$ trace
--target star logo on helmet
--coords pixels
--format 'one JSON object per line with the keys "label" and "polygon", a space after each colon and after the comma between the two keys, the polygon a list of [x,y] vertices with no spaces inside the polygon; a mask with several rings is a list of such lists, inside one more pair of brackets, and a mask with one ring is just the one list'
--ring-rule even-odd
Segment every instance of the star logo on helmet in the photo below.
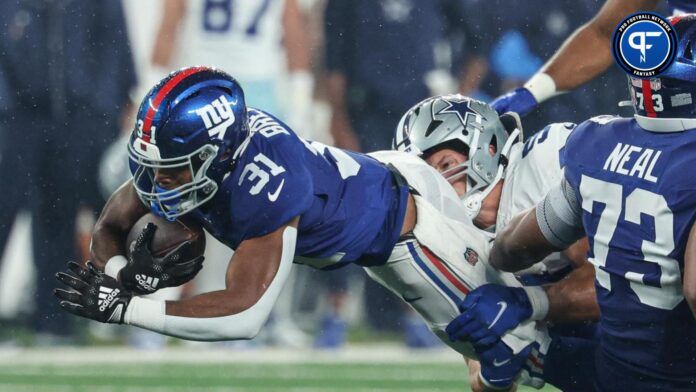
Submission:
{"label": "star logo on helmet", "polygon": [[464,127],[467,123],[468,119],[470,115],[476,116],[476,121],[479,122],[481,121],[481,114],[472,108],[471,109],[470,103],[473,101],[469,99],[443,99],[443,101],[449,105],[438,111],[435,115],[447,113],[456,114],[459,118]]}

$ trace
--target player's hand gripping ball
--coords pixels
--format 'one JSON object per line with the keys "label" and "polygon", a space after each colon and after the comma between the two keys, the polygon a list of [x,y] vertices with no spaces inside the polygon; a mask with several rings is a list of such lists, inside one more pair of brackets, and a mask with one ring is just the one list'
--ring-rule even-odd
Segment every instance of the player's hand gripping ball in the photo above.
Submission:
{"label": "player's hand gripping ball", "polygon": [[137,294],[150,294],[162,288],[178,286],[194,278],[201,268],[204,260],[203,253],[205,249],[205,237],[202,227],[180,221],[170,222],[149,213],[139,220],[133,227],[128,236],[126,245],[128,264],[119,272],[119,279],[127,289]]}

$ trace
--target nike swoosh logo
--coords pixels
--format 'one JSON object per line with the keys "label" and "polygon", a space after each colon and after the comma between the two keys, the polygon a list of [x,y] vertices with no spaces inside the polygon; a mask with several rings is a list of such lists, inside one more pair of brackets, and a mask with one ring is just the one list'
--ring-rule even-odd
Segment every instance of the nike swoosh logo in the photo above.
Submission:
{"label": "nike swoosh logo", "polygon": [[490,382],[507,382],[512,380],[512,378],[503,378],[501,379],[493,379],[487,380]]}
{"label": "nike swoosh logo", "polygon": [[493,364],[495,367],[499,367],[502,366],[511,361],[511,358],[509,358],[503,361],[499,362],[495,359],[493,360]]}
{"label": "nike swoosh logo", "polygon": [[268,192],[268,198],[271,202],[275,202],[277,199],[284,185],[284,180],[286,179],[282,179],[281,183],[273,193]]}
{"label": "nike swoosh logo", "polygon": [[500,309],[493,321],[488,327],[488,329],[491,329],[499,320],[502,315],[505,311],[507,307],[507,303],[505,301],[501,301],[496,304],[500,306]]}

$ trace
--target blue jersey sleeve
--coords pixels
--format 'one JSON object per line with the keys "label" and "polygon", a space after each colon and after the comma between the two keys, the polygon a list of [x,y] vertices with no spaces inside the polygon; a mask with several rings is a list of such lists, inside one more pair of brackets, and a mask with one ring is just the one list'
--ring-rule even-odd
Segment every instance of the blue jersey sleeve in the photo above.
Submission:
{"label": "blue jersey sleeve", "polygon": [[269,136],[259,133],[252,136],[249,143],[237,162],[230,180],[234,182],[230,188],[230,198],[233,229],[239,242],[251,238],[259,237],[273,232],[309,209],[313,199],[313,182],[312,177],[304,161],[304,144],[293,134],[279,132]]}

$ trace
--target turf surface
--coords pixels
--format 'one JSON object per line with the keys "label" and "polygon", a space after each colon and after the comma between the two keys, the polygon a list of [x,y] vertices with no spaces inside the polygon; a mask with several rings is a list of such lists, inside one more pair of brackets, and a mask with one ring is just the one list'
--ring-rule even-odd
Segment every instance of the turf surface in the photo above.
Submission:
{"label": "turf surface", "polygon": [[[215,358],[204,358],[202,363],[198,362],[196,351],[191,351],[187,358],[177,358],[175,362],[167,362],[167,355],[136,363],[129,363],[113,356],[98,364],[76,361],[69,361],[62,365],[58,364],[62,355],[53,353],[37,360],[1,361],[0,366],[0,391],[17,392],[97,392],[224,391],[468,391],[466,369],[462,363],[443,361],[426,361],[386,363],[368,359],[362,363],[358,358],[345,361],[340,358],[334,360],[329,356],[293,358],[289,361],[259,361],[251,356],[251,363],[245,363],[243,354],[236,356],[234,362],[215,363]],[[519,391],[533,391],[534,389],[521,387]],[[45,360],[54,356],[57,360]],[[554,391],[548,387],[543,391]]]}

